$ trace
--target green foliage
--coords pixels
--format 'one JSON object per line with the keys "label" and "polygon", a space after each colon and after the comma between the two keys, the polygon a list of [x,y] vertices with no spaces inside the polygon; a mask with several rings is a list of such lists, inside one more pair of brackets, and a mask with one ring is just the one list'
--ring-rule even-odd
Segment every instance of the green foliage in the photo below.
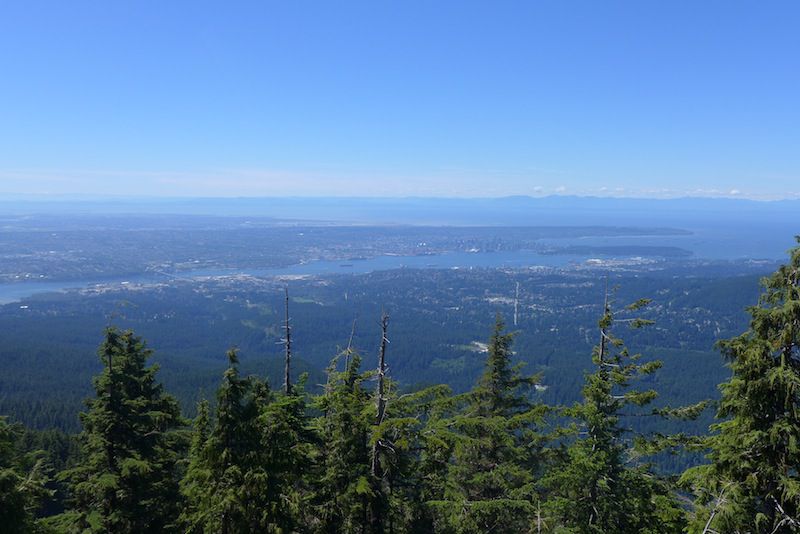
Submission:
{"label": "green foliage", "polygon": [[68,482],[72,501],[72,510],[60,519],[62,526],[67,525],[69,530],[114,533],[134,533],[148,531],[168,532],[174,530],[181,503],[178,487],[178,464],[186,441],[178,430],[183,424],[177,401],[165,392],[155,377],[157,370],[156,366],[146,367],[146,361],[152,352],[130,331],[121,332],[115,328],[108,328],[98,354],[105,365],[104,371],[93,380],[97,397],[87,400],[88,411],[80,415],[84,429],[80,436],[80,456],[76,466],[64,472],[61,477]]}
{"label": "green foliage", "polygon": [[[529,372],[542,372],[546,389],[538,394],[548,404],[571,404],[580,399],[584,373],[591,367],[592,326],[597,320],[597,273],[591,270],[562,273],[522,270],[407,270],[342,277],[325,277],[325,285],[314,279],[291,281],[292,292],[316,302],[294,305],[299,345],[292,362],[295,376],[310,371],[309,393],[317,393],[334,346],[350,328],[353,316],[370,317],[379,315],[381,303],[393,310],[391,377],[405,389],[443,383],[460,393],[469,390],[483,371],[483,362],[472,342],[487,336],[496,310],[511,313],[511,304],[490,298],[510,295],[517,280],[521,285],[520,310],[515,348]],[[91,377],[102,369],[92,354],[105,317],[118,310],[121,298],[136,304],[125,308],[123,321],[159,349],[153,361],[160,363],[159,379],[180,401],[186,415],[194,417],[196,402],[208,391],[212,397],[227,364],[220,356],[233,341],[242,349],[241,373],[268,377],[271,384],[281,384],[283,360],[277,357],[284,282],[209,280],[200,285],[184,283],[98,293],[36,296],[24,310],[15,305],[3,306],[0,319],[0,412],[33,429],[81,430],[77,415],[85,397],[91,395]],[[661,401],[677,405],[716,395],[716,384],[728,378],[728,372],[713,349],[714,340],[742,332],[747,324],[744,307],[757,299],[757,276],[733,276],[743,267],[695,266],[681,270],[614,272],[614,280],[621,285],[619,299],[628,301],[641,294],[659,295],[657,303],[648,308],[648,318],[658,320],[658,326],[631,332],[625,340],[665,361],[657,379]],[[705,431],[714,414],[708,414],[702,423],[659,422],[664,432]],[[357,332],[354,344],[371,348],[378,343],[377,330]],[[668,459],[672,470],[681,471],[677,456]],[[766,272],[767,266],[747,267],[747,272]]]}
{"label": "green foliage", "polygon": [[12,534],[32,533],[38,531],[35,519],[36,512],[43,498],[49,495],[46,485],[48,481],[42,452],[24,454],[19,445],[23,430],[19,425],[10,425],[4,417],[0,417],[0,525],[3,531]]}
{"label": "green foliage", "polygon": [[257,423],[259,412],[259,399],[255,394],[254,379],[239,377],[237,351],[233,349],[227,352],[229,366],[223,376],[222,383],[217,393],[217,410],[214,427],[210,428],[207,404],[201,403],[196,421],[188,470],[182,484],[182,490],[187,500],[187,507],[181,517],[183,523],[189,532],[218,532],[227,533],[263,530],[265,521],[264,512],[261,506],[264,490],[265,472],[258,457],[260,438]]}
{"label": "green foliage", "polygon": [[189,465],[181,487],[188,504],[181,516],[181,522],[189,532],[294,532],[305,513],[305,502],[308,498],[303,483],[313,457],[312,437],[307,421],[305,396],[302,382],[294,387],[290,395],[273,394],[266,383],[255,377],[242,378],[239,373],[237,350],[229,350],[228,355],[229,365],[217,394],[216,418],[211,422],[208,402],[199,403],[189,457]]}
{"label": "green foliage", "polygon": [[690,469],[683,477],[683,483],[697,494],[699,506],[693,530],[699,532],[707,525],[719,532],[796,532],[800,527],[800,382],[800,246],[790,251],[790,262],[762,281],[763,290],[758,305],[749,308],[751,319],[749,331],[718,343],[732,370],[731,379],[721,385],[722,397],[717,415],[721,421],[711,427],[713,435],[707,440],[709,464]]}
{"label": "green foliage", "polygon": [[504,332],[504,323],[498,314],[488,348],[484,373],[471,391],[449,400],[454,412],[448,417],[433,419],[430,427],[440,445],[439,462],[449,453],[450,457],[445,469],[440,471],[444,481],[433,484],[440,491],[429,503],[433,511],[436,531],[465,533],[494,531],[501,532],[525,532],[532,523],[536,510],[535,478],[539,471],[541,438],[537,428],[543,417],[546,408],[532,400],[531,392],[540,377],[523,375],[518,367],[511,364],[513,335]]}
{"label": "green foliage", "polygon": [[415,392],[399,394],[394,383],[389,382],[387,416],[381,424],[374,428],[371,440],[382,444],[380,457],[382,478],[380,484],[388,499],[388,523],[390,532],[429,532],[433,529],[430,509],[426,504],[436,493],[437,468],[433,468],[430,461],[436,458],[435,446],[430,439],[428,423],[431,419],[431,414],[439,404],[451,395],[449,387],[442,385],[425,388]]}
{"label": "green foliage", "polygon": [[260,459],[265,468],[265,492],[262,498],[266,501],[265,512],[268,519],[266,532],[295,532],[307,520],[311,497],[310,485],[316,482],[308,477],[312,472],[315,451],[316,437],[313,433],[307,413],[308,409],[303,376],[298,383],[294,384],[289,395],[278,394],[267,404],[262,407],[258,421],[260,436]]}
{"label": "green foliage", "polygon": [[316,430],[320,438],[319,481],[315,496],[317,531],[322,532],[364,532],[370,523],[369,513],[370,499],[375,498],[370,480],[370,464],[369,435],[374,413],[369,392],[363,385],[370,375],[360,372],[361,356],[355,352],[348,352],[343,372],[335,370],[340,356],[335,357],[328,369],[328,378],[324,392],[316,401],[316,407],[323,415],[316,420]]}
{"label": "green foliage", "polygon": [[[308,522],[316,532],[361,532],[377,534],[383,532],[430,532],[431,519],[425,506],[427,474],[421,459],[426,421],[434,405],[449,394],[449,387],[437,386],[400,395],[395,384],[379,371],[361,372],[361,356],[349,347],[333,359],[327,371],[328,377],[323,394],[316,398],[315,407],[322,414],[314,421],[319,443],[314,490],[314,518]],[[368,386],[371,381],[377,381],[376,391],[372,392]]]}
{"label": "green foliage", "polygon": [[[545,507],[546,523],[558,532],[593,533],[657,533],[680,532],[682,528],[682,512],[666,483],[649,473],[645,466],[629,465],[633,455],[630,433],[620,422],[626,409],[646,406],[656,398],[656,392],[632,387],[634,383],[654,373],[661,365],[659,361],[641,362],[641,355],[630,353],[622,340],[612,334],[613,323],[624,321],[635,329],[652,323],[636,317],[617,319],[607,298],[603,315],[599,321],[600,343],[593,351],[594,373],[587,375],[583,391],[584,401],[564,411],[575,421],[573,428],[576,435],[561,454],[559,461],[550,469],[543,483],[549,496]],[[650,302],[642,298],[625,308],[627,312],[638,311]],[[698,408],[678,411],[683,416],[693,415]]]}
{"label": "green foliage", "polygon": [[[22,432],[0,420],[0,528],[16,532],[146,532],[239,533],[250,532],[475,533],[480,532],[669,533],[683,530],[688,504],[678,505],[672,486],[641,458],[691,443],[698,449],[708,448],[711,464],[687,472],[682,483],[698,494],[690,528],[700,533],[707,523],[718,532],[793,532],[800,502],[798,417],[800,322],[800,252],[794,250],[791,263],[766,280],[760,305],[750,309],[752,320],[750,331],[721,343],[734,375],[723,387],[718,422],[708,440],[670,433],[670,422],[640,433],[643,420],[692,420],[702,412],[707,403],[675,407],[654,403],[661,362],[630,353],[613,331],[620,322],[633,328],[636,344],[656,339],[642,332],[653,320],[637,316],[650,302],[642,299],[614,314],[607,304],[600,320],[601,343],[592,354],[594,372],[585,376],[581,402],[557,412],[557,431],[546,434],[545,416],[552,411],[541,400],[553,391],[541,386],[540,376],[523,374],[512,349],[515,340],[498,317],[488,345],[482,373],[470,391],[454,395],[447,386],[402,390],[390,378],[385,365],[364,372],[359,354],[350,348],[333,358],[319,396],[306,394],[304,379],[292,386],[291,394],[272,391],[262,378],[241,376],[237,352],[232,350],[214,402],[199,402],[191,436],[183,430],[177,402],[155,381],[156,368],[145,364],[151,353],[134,333],[108,329],[99,353],[104,369],[94,380],[95,398],[88,400],[77,454],[72,440],[57,432]],[[40,521],[35,517],[40,500],[48,495],[41,454],[23,452],[46,448],[69,490],[68,512]],[[403,348],[397,365],[420,374],[414,359],[432,349],[413,337],[392,346]],[[462,382],[475,378],[477,342],[464,348]],[[457,333],[453,343],[472,338],[473,322]],[[578,371],[588,358],[588,344],[583,360],[562,364]],[[548,387],[570,378],[548,373]]]}

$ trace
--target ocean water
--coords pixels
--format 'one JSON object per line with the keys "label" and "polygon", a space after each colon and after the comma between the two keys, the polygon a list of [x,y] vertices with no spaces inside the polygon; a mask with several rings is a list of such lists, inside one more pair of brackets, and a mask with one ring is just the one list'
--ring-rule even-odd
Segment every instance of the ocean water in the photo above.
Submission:
{"label": "ocean water", "polygon": [[[73,288],[86,288],[99,284],[106,285],[163,282],[173,278],[181,279],[242,274],[257,276],[355,274],[402,268],[521,268],[535,266],[562,267],[584,262],[588,259],[600,255],[542,254],[528,250],[496,252],[456,252],[432,256],[406,256],[384,255],[362,260],[316,261],[281,268],[261,269],[207,269],[166,274],[146,273],[137,277],[55,282],[28,281],[0,284],[0,304],[15,302],[36,294],[61,291]],[[664,246],[681,248],[692,252],[688,259],[733,260],[755,259],[778,260],[786,257],[786,251],[797,243],[793,236],[800,233],[800,224],[795,228],[770,225],[760,225],[751,221],[737,224],[729,219],[724,223],[708,223],[690,230],[691,234],[681,235],[599,237],[562,239],[544,239],[539,243],[553,247],[570,246]]]}

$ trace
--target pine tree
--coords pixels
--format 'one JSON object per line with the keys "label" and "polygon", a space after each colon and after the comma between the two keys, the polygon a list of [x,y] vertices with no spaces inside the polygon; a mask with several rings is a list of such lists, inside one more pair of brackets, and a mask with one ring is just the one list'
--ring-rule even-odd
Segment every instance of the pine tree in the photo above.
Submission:
{"label": "pine tree", "polygon": [[[617,319],[607,298],[599,325],[601,339],[593,354],[594,372],[586,377],[582,402],[565,411],[565,415],[574,418],[577,436],[567,448],[561,460],[551,467],[543,482],[549,494],[544,513],[544,523],[548,531],[603,534],[613,532],[619,534],[680,532],[682,527],[682,513],[667,485],[651,474],[642,466],[629,465],[632,449],[632,434],[620,421],[623,411],[633,414],[636,407],[648,405],[658,396],[654,390],[641,390],[631,387],[633,382],[655,372],[661,365],[660,361],[640,362],[641,354],[630,354],[623,341],[611,332],[615,321],[623,321],[636,328],[652,323],[639,318]],[[648,300],[640,300],[625,309],[631,313],[648,304]],[[690,411],[697,412],[699,405]]]}
{"label": "pine tree", "polygon": [[24,534],[38,531],[35,520],[35,514],[42,499],[50,494],[46,487],[48,480],[43,456],[40,452],[25,454],[20,450],[19,442],[23,429],[18,425],[10,425],[4,417],[0,417],[0,529],[9,534]]}
{"label": "pine tree", "polygon": [[539,451],[542,441],[537,428],[545,413],[545,407],[532,400],[532,390],[539,380],[538,376],[521,375],[519,366],[512,365],[513,334],[505,333],[503,320],[498,316],[489,344],[485,370],[473,391],[453,398],[451,402],[462,409],[451,418],[438,418],[432,422],[431,430],[435,435],[440,447],[438,453],[431,449],[430,454],[439,455],[449,447],[452,457],[447,467],[441,496],[429,502],[434,511],[436,531],[445,532],[526,532],[531,525],[536,512],[535,478],[539,468]]}
{"label": "pine tree", "polygon": [[800,245],[790,250],[790,261],[761,282],[763,289],[758,305],[748,308],[751,317],[750,328],[743,334],[718,343],[732,370],[731,379],[721,385],[722,396],[717,415],[721,421],[711,427],[713,435],[707,440],[710,464],[688,470],[681,481],[698,495],[698,510],[694,532],[729,532],[784,533],[800,531],[800,362]]}
{"label": "pine tree", "polygon": [[69,483],[74,506],[63,519],[75,529],[111,533],[135,533],[147,531],[167,532],[174,530],[181,503],[178,487],[177,466],[185,441],[178,430],[183,424],[177,401],[165,392],[156,379],[157,366],[145,366],[152,352],[132,331],[122,332],[111,326],[106,331],[99,353],[105,369],[94,381],[96,397],[87,401],[88,411],[80,415],[84,430],[80,437],[81,458],[78,466],[65,472],[63,476]]}

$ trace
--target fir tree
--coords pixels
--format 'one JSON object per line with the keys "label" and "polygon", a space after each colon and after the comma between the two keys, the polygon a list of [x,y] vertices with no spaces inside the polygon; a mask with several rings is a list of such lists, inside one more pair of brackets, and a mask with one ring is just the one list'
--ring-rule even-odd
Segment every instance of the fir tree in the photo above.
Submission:
{"label": "fir tree", "polygon": [[712,426],[712,435],[707,441],[710,464],[691,469],[684,474],[683,483],[697,492],[699,509],[693,529],[698,532],[788,533],[800,531],[800,369],[800,245],[790,250],[790,261],[761,282],[763,289],[758,305],[748,308],[751,318],[750,327],[745,333],[718,343],[732,370],[731,379],[721,385],[722,396],[717,415],[722,421]]}
{"label": "fir tree", "polygon": [[426,433],[431,415],[442,402],[450,396],[450,387],[442,385],[434,386],[413,392],[399,394],[396,383],[387,379],[385,393],[387,401],[384,420],[372,429],[371,442],[380,446],[377,459],[380,463],[380,477],[373,476],[374,492],[379,492],[383,515],[381,519],[383,532],[431,532],[433,528],[433,518],[426,503],[436,495],[438,477],[441,473],[437,468],[436,458],[438,452]]}
{"label": "fir tree", "polygon": [[[444,385],[400,395],[395,384],[388,376],[388,316],[384,314],[381,320],[381,340],[376,371],[361,372],[361,356],[352,348],[352,336],[347,348],[334,357],[327,371],[328,377],[323,394],[316,398],[316,408],[323,414],[316,421],[320,455],[317,464],[317,482],[314,486],[316,515],[309,523],[314,531],[345,533],[357,532],[374,534],[430,531],[424,501],[424,485],[419,459],[425,420],[432,405],[450,390]],[[366,386],[371,379],[375,381],[374,393]],[[344,358],[344,371],[336,370]]]}
{"label": "fir tree", "polygon": [[260,431],[260,456],[265,475],[263,500],[266,504],[265,508],[268,532],[293,532],[301,529],[303,522],[308,520],[311,495],[309,485],[318,482],[314,479],[309,480],[313,464],[315,439],[307,414],[307,405],[304,387],[305,377],[301,376],[300,380],[292,386],[288,394],[284,393],[277,394],[270,402],[263,404],[258,420]]}
{"label": "fir tree", "polygon": [[238,368],[238,356],[235,348],[227,352],[229,366],[223,376],[222,383],[217,393],[217,408],[214,428],[209,430],[207,411],[203,407],[198,416],[188,470],[183,482],[183,492],[189,504],[181,519],[189,532],[197,532],[231,534],[235,533],[263,531],[267,522],[267,511],[263,505],[266,475],[259,457],[260,442],[257,421],[259,410],[258,398],[255,394],[254,379],[241,377]]}
{"label": "fir tree", "polygon": [[[638,318],[616,319],[607,296],[603,315],[599,322],[600,342],[593,352],[594,372],[586,377],[582,402],[564,412],[576,420],[575,430],[578,435],[567,448],[561,461],[552,466],[543,482],[549,494],[542,523],[547,531],[603,534],[612,532],[619,534],[680,532],[682,527],[682,513],[667,485],[646,471],[644,466],[629,465],[633,437],[620,421],[624,410],[631,416],[637,407],[645,406],[654,400],[657,394],[652,390],[639,390],[631,386],[633,382],[655,372],[661,365],[660,361],[640,362],[641,354],[630,354],[623,341],[612,333],[614,321],[623,321],[636,328],[652,323]],[[648,300],[641,300],[627,307],[626,311],[635,311],[646,305]]]}
{"label": "fir tree", "polygon": [[81,456],[78,466],[65,472],[63,476],[69,483],[74,506],[62,520],[73,529],[111,533],[166,532],[174,530],[181,503],[178,487],[177,466],[184,444],[183,436],[177,431],[183,424],[177,401],[165,392],[156,379],[157,366],[145,366],[152,352],[135,333],[110,327],[98,352],[105,369],[94,381],[96,397],[87,401],[88,411],[80,415],[84,430],[80,437]]}
{"label": "fir tree", "polygon": [[526,532],[531,525],[536,511],[535,479],[539,466],[539,450],[542,443],[537,428],[545,413],[545,408],[532,400],[532,390],[539,380],[538,376],[521,375],[519,366],[512,365],[512,350],[513,334],[505,333],[503,320],[498,316],[489,344],[485,370],[475,388],[466,394],[453,398],[451,402],[463,408],[452,419],[438,418],[432,422],[431,429],[439,443],[438,456],[449,448],[453,455],[447,467],[441,496],[429,502],[434,510],[436,531],[444,532]]}
{"label": "fir tree", "polygon": [[340,532],[369,532],[369,501],[372,489],[370,481],[370,454],[368,443],[371,422],[370,395],[363,383],[370,377],[360,371],[361,357],[356,351],[347,353],[344,372],[335,370],[340,356],[334,357],[327,371],[328,377],[323,394],[316,399],[316,406],[323,414],[316,422],[321,447],[320,470],[315,498],[316,508],[316,531],[329,533]]}
{"label": "fir tree", "polygon": [[182,493],[185,497],[186,504],[180,516],[179,523],[186,526],[189,532],[203,532],[202,526],[207,520],[205,513],[201,506],[204,495],[211,483],[211,473],[205,457],[206,448],[211,429],[210,410],[208,400],[203,400],[197,404],[197,415],[193,423],[193,429],[188,457],[188,467],[180,485]]}
{"label": "fir tree", "polygon": [[403,532],[420,532],[429,531],[432,525],[425,504],[424,482],[419,457],[424,441],[422,434],[432,406],[449,395],[450,389],[445,386],[435,386],[400,395],[396,383],[389,377],[388,336],[389,315],[383,313],[381,319],[381,339],[378,351],[378,363],[375,373],[376,386],[374,396],[374,419],[369,430],[369,442],[371,446],[370,464],[369,531],[375,534]]}

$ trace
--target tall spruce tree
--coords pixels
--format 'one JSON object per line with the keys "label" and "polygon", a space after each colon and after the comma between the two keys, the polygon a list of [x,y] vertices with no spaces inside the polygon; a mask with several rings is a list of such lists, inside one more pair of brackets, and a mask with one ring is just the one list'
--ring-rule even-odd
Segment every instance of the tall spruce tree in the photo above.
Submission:
{"label": "tall spruce tree", "polygon": [[[419,452],[422,446],[426,420],[433,406],[451,390],[445,386],[436,386],[400,395],[396,385],[388,376],[388,317],[385,313],[381,319],[381,340],[378,352],[378,364],[375,371],[361,372],[361,357],[352,346],[352,336],[347,348],[334,357],[327,371],[328,379],[323,392],[316,400],[316,408],[323,414],[315,420],[319,443],[319,453],[314,490],[314,515],[306,523],[314,532],[347,533],[356,532],[373,534],[390,533],[431,532],[432,526],[425,504],[425,470],[420,468]],[[368,386],[369,381],[375,381],[374,393]],[[343,371],[337,370],[343,359]]]}
{"label": "tall spruce tree", "polygon": [[295,532],[311,519],[312,493],[309,489],[309,484],[314,482],[313,471],[315,437],[309,421],[305,382],[308,376],[303,374],[297,382],[292,383],[292,329],[289,311],[289,297],[288,288],[284,288],[284,378],[282,391],[272,395],[260,380],[257,385],[261,392],[256,394],[259,408],[258,424],[260,443],[260,449],[257,457],[263,469],[261,480],[263,485],[262,498],[264,513],[264,531],[280,533]]}
{"label": "tall spruce tree", "polygon": [[[565,411],[565,415],[574,419],[576,437],[567,448],[561,460],[551,467],[543,482],[549,496],[539,526],[544,531],[602,534],[612,532],[617,534],[636,533],[662,534],[681,531],[683,514],[668,486],[641,466],[631,465],[633,434],[620,422],[624,412],[633,417],[636,408],[650,404],[658,394],[652,390],[639,390],[632,386],[635,381],[653,373],[662,365],[660,361],[640,362],[641,354],[630,354],[623,341],[612,333],[614,321],[622,321],[637,329],[652,322],[637,318],[618,319],[613,312],[607,293],[603,314],[599,322],[600,342],[593,352],[594,372],[586,376],[582,402]],[[633,313],[647,304],[648,300],[640,300],[625,309]],[[694,414],[702,405],[688,409]]]}
{"label": "tall spruce tree", "polygon": [[[374,450],[380,452],[370,460],[380,462],[379,476],[373,472],[374,493],[379,496],[378,503],[382,512],[381,525],[373,528],[373,532],[401,533],[406,532],[433,532],[433,517],[426,503],[434,496],[440,472],[436,463],[437,450],[426,434],[431,415],[438,405],[451,395],[449,386],[439,385],[401,394],[393,381],[387,380],[385,394],[387,399],[385,417],[381,423],[373,427],[370,439]],[[431,454],[424,453],[430,444]]]}
{"label": "tall spruce tree", "polygon": [[432,524],[425,504],[425,493],[419,454],[424,445],[423,432],[433,406],[449,395],[450,389],[445,386],[435,386],[400,395],[396,384],[389,376],[388,334],[389,316],[383,312],[380,323],[381,333],[375,377],[374,408],[372,425],[369,430],[370,462],[369,531],[374,534],[430,531]]}
{"label": "tall spruce tree", "polygon": [[533,390],[540,377],[521,374],[519,366],[512,365],[512,350],[513,334],[505,333],[503,319],[498,315],[488,347],[485,371],[472,391],[452,398],[452,405],[461,409],[451,418],[438,417],[432,422],[428,442],[432,447],[428,454],[441,460],[443,451],[451,450],[452,456],[447,466],[440,496],[430,501],[435,519],[434,525],[437,532],[475,533],[482,532],[527,532],[533,523],[537,500],[535,484],[539,469],[541,438],[538,427],[547,409],[533,399]]}
{"label": "tall spruce tree", "polygon": [[800,368],[800,246],[791,249],[789,262],[761,281],[763,289],[757,305],[748,309],[751,316],[750,327],[745,333],[718,343],[732,371],[731,379],[721,385],[722,396],[717,415],[721,421],[711,427],[712,435],[707,441],[709,464],[690,469],[683,476],[683,483],[698,494],[698,510],[693,532],[787,533],[800,531]]}
{"label": "tall spruce tree", "polygon": [[263,499],[265,503],[266,523],[266,532],[286,533],[302,530],[302,525],[309,521],[311,498],[310,485],[317,482],[312,473],[315,443],[315,438],[307,413],[307,397],[305,391],[305,377],[301,376],[300,380],[292,385],[288,393],[278,393],[267,403],[262,403],[258,421],[260,444],[259,457],[265,473]]}
{"label": "tall spruce tree", "polygon": [[373,489],[370,477],[370,457],[369,440],[370,428],[374,414],[371,408],[371,395],[364,385],[370,374],[360,372],[361,358],[356,351],[347,351],[344,372],[336,369],[342,354],[335,356],[327,370],[328,377],[323,394],[316,399],[316,407],[322,414],[316,421],[321,450],[319,461],[319,479],[315,489],[315,531],[327,533],[369,533],[369,512]]}
{"label": "tall spruce tree", "polygon": [[217,394],[216,418],[213,426],[209,425],[207,411],[202,405],[196,424],[189,466],[181,488],[189,504],[181,518],[186,531],[194,532],[232,534],[237,533],[266,531],[269,521],[266,503],[266,474],[260,456],[260,436],[257,424],[261,400],[268,395],[265,384],[255,384],[255,378],[243,378],[239,375],[237,350],[231,349],[227,354],[229,364]]}
{"label": "tall spruce tree", "polygon": [[197,415],[193,422],[193,428],[188,456],[188,465],[184,476],[180,483],[181,491],[185,498],[185,505],[178,522],[189,532],[203,532],[202,526],[208,521],[205,515],[206,510],[202,508],[204,494],[211,483],[211,471],[205,456],[207,444],[211,429],[210,409],[208,400],[203,400],[197,404]]}
{"label": "tall spruce tree", "polygon": [[176,530],[175,524],[181,505],[178,483],[177,465],[186,440],[178,430],[183,424],[177,400],[166,392],[156,380],[157,365],[147,367],[146,362],[153,352],[131,331],[121,331],[114,327],[109,327],[98,353],[105,368],[93,381],[97,397],[87,400],[88,411],[80,415],[84,430],[80,436],[81,457],[78,466],[65,472],[62,476],[68,481],[74,507],[64,516],[62,523],[70,525],[70,530],[112,533],[167,532]]}

